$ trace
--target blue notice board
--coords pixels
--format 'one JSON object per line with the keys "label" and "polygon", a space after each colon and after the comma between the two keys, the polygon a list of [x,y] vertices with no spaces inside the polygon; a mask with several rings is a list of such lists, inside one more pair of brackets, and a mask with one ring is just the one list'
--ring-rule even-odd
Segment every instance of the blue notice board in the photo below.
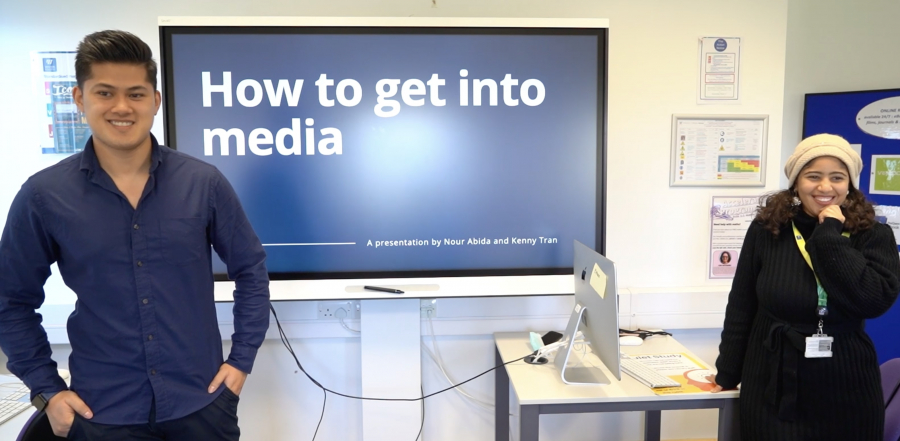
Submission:
{"label": "blue notice board", "polygon": [[[900,89],[808,94],[805,98],[803,129],[803,138],[820,133],[830,133],[842,136],[852,144],[860,144],[864,167],[860,177],[860,188],[872,202],[879,205],[900,206],[900,167],[895,178],[894,173],[895,160],[900,160]],[[867,321],[865,329],[875,344],[880,364],[889,359],[900,357],[900,340],[895,337],[900,321],[900,305],[898,301],[884,316]],[[898,188],[894,189],[895,182]]]}

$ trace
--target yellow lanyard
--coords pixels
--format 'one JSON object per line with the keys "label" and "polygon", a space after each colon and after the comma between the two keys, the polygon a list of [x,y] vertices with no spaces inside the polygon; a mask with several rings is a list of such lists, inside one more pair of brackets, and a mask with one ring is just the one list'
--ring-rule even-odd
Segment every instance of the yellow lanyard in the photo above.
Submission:
{"label": "yellow lanyard", "polygon": [[[822,285],[813,267],[810,256],[805,248],[806,242],[794,223],[792,221],[792,226],[795,240],[800,251],[806,261],[813,272],[817,283],[817,290],[819,313],[820,316],[824,316],[827,312],[827,294]],[[843,231],[842,235],[849,238],[851,233]]]}

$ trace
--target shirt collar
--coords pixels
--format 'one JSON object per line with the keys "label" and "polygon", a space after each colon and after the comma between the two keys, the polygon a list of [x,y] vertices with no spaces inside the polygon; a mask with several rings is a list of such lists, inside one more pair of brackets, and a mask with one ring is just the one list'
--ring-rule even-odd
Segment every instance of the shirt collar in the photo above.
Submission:
{"label": "shirt collar", "polygon": [[[86,143],[82,154],[80,166],[80,170],[87,170],[90,174],[101,168],[100,167],[94,147],[93,140],[93,136],[91,136]],[[150,137],[152,146],[151,147],[151,160],[149,172],[152,175],[162,161],[162,147],[158,142],[154,135],[151,132]]]}

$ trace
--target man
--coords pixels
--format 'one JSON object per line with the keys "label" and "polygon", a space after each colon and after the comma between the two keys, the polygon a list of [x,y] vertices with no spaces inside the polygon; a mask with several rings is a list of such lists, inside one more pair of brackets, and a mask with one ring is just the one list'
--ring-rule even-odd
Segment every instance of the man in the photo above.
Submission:
{"label": "man", "polygon": [[[28,178],[13,202],[0,243],[0,345],[9,358],[8,367],[31,389],[34,405],[45,408],[56,435],[91,440],[155,439],[184,440],[239,439],[236,413],[238,396],[268,327],[268,283],[264,251],[228,181],[213,166],[160,145],[149,131],[162,99],[156,88],[157,67],[148,45],[129,32],[105,31],[89,35],[77,46],[74,100],[86,117],[93,134],[82,151]],[[55,261],[66,284],[78,295],[74,312],[69,318],[71,388],[59,377],[37,309],[44,300],[43,286]],[[235,280],[233,345],[225,363],[214,304],[210,244],[227,265],[230,278]]]}

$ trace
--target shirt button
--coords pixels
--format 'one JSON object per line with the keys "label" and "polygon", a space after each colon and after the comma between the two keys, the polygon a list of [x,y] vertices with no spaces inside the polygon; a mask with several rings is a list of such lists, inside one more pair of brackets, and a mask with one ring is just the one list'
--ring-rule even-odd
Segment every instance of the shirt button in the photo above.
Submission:
{"label": "shirt button", "polygon": [[143,265],[142,261],[138,261],[137,264],[138,267],[142,267]]}
{"label": "shirt button", "polygon": [[152,375],[156,375],[156,371],[155,369],[151,369],[150,374]]}
{"label": "shirt button", "polygon": [[146,305],[147,304],[149,303],[149,300],[145,298],[145,299],[142,300],[142,303]]}
{"label": "shirt button", "polygon": [[153,339],[153,335],[151,334],[152,335],[148,335],[148,340],[152,341]]}
{"label": "shirt button", "polygon": [[139,229],[139,225],[138,224],[134,224],[133,227],[134,230],[138,230]]}

